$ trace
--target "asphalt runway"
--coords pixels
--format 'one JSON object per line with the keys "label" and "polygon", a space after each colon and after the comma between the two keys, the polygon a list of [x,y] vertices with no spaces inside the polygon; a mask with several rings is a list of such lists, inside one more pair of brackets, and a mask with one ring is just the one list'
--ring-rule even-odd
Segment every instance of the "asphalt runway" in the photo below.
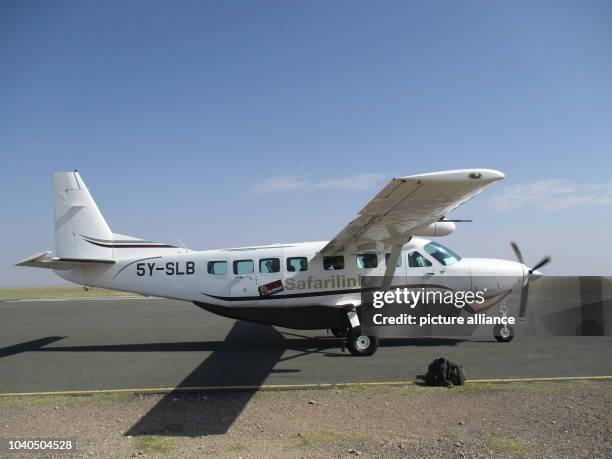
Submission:
{"label": "asphalt runway", "polygon": [[612,375],[612,338],[608,336],[519,336],[510,343],[497,343],[492,337],[407,339],[383,341],[376,355],[368,358],[354,357],[341,349],[341,341],[326,334],[326,330],[301,332],[236,321],[216,316],[198,308],[191,303],[158,299],[91,300],[0,302],[0,393],[12,393],[122,389],[221,388],[348,383],[411,381],[424,372],[432,359],[443,356],[463,364],[470,379],[575,377]]}

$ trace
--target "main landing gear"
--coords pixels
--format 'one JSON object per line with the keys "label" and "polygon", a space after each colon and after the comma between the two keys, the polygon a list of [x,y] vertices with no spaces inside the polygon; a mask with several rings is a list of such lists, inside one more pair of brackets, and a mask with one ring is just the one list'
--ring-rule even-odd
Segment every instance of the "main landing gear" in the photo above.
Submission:
{"label": "main landing gear", "polygon": [[361,334],[361,327],[357,327],[349,331],[348,337],[346,343],[348,348],[352,355],[357,356],[370,356],[374,354],[378,348],[379,342],[378,337],[374,336],[369,336]]}
{"label": "main landing gear", "polygon": [[[378,337],[362,334],[359,318],[353,305],[347,305],[346,309],[348,321],[350,325],[345,336],[347,336],[346,345],[352,355],[357,356],[370,356],[374,354],[378,348],[379,341]],[[339,336],[333,330],[332,330],[335,336]]]}

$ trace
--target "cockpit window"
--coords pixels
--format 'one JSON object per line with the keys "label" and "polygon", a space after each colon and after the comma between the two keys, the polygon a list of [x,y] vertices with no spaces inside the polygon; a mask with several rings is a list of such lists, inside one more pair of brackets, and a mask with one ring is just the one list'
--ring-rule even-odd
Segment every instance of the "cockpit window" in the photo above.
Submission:
{"label": "cockpit window", "polygon": [[461,257],[448,248],[440,244],[433,242],[431,242],[424,246],[425,251],[443,265],[450,266],[456,263],[461,260]]}
{"label": "cockpit window", "polygon": [[432,266],[432,263],[426,258],[423,255],[416,251],[415,251],[408,254],[409,267],[427,267]]}

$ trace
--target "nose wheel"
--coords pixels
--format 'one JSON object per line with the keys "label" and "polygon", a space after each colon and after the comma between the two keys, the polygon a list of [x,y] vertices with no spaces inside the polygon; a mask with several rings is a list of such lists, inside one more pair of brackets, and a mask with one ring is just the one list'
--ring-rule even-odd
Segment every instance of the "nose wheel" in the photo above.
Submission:
{"label": "nose wheel", "polygon": [[514,337],[514,328],[510,325],[506,325],[498,324],[494,326],[494,335],[498,342],[507,342],[511,341]]}
{"label": "nose wheel", "polygon": [[[511,341],[514,337],[514,329],[511,325],[505,324],[498,324],[494,326],[493,332],[495,337],[497,341],[502,342],[507,342]],[[506,304],[506,300],[505,298],[499,306],[499,310],[502,318],[507,319],[509,310]]]}

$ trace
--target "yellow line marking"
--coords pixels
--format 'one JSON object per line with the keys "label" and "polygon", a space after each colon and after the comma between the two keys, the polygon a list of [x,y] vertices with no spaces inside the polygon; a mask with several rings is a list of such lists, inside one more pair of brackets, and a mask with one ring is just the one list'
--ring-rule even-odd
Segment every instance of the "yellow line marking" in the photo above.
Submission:
{"label": "yellow line marking", "polygon": [[559,381],[582,380],[612,380],[612,376],[569,376],[567,377],[544,377],[522,378],[505,378],[489,379],[467,380],[466,383],[477,383],[494,382],[492,383],[501,382],[527,382],[550,381]]}
{"label": "yellow line marking", "polygon": [[[0,397],[23,396],[75,395],[87,395],[121,393],[159,393],[182,392],[210,391],[253,390],[324,389],[350,387],[415,385],[415,381],[388,381],[384,382],[363,382],[329,383],[283,384],[256,385],[210,386],[146,388],[106,389],[76,390],[37,392],[0,393]],[[612,380],[612,376],[572,376],[568,377],[547,377],[480,379],[467,380],[465,384],[476,383],[495,383],[553,381],[590,380]]]}

